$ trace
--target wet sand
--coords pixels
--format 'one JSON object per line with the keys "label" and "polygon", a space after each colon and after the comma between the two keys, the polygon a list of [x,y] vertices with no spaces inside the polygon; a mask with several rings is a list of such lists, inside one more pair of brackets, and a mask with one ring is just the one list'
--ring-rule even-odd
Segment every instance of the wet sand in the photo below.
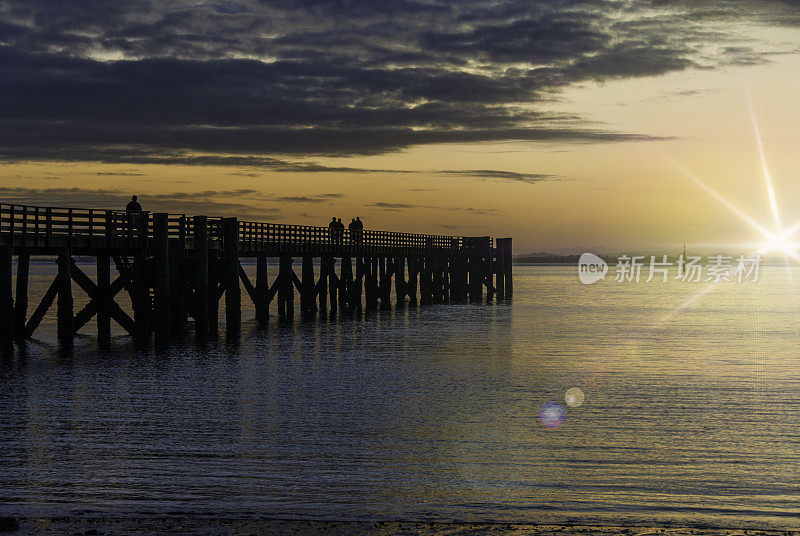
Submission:
{"label": "wet sand", "polygon": [[328,535],[382,536],[389,535],[450,536],[496,535],[533,536],[614,536],[775,536],[800,535],[800,531],[757,530],[679,527],[609,526],[485,523],[362,522],[283,520],[230,518],[170,517],[134,518],[113,518],[65,517],[61,518],[21,518],[16,520],[20,526],[2,534],[54,534],[91,536],[114,535],[156,535],[161,534],[214,536],[219,535],[283,535],[301,536],[323,534]]}

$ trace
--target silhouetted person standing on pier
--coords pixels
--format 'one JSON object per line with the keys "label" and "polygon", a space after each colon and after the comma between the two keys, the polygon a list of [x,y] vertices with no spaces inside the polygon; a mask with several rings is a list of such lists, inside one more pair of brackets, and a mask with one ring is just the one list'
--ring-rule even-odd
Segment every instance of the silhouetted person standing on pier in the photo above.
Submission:
{"label": "silhouetted person standing on pier", "polygon": [[141,205],[139,204],[137,195],[133,195],[131,199],[127,204],[125,209],[127,216],[127,230],[124,231],[130,239],[134,236],[138,236],[139,232],[140,223],[142,220],[143,210]]}
{"label": "silhouetted person standing on pier", "polygon": [[336,225],[337,227],[337,243],[342,245],[344,232],[345,227],[340,218],[339,217]]}
{"label": "silhouetted person standing on pier", "polygon": [[356,217],[353,223],[354,223],[355,235],[355,239],[356,243],[360,244],[362,242],[364,225],[363,224],[359,217]]}
{"label": "silhouetted person standing on pier", "polygon": [[338,232],[338,225],[335,217],[334,216],[328,226],[329,228],[329,233],[332,244],[336,242],[336,236]]}
{"label": "silhouetted person standing on pier", "polygon": [[349,236],[351,242],[355,242],[356,238],[356,233],[357,225],[355,221],[355,218],[352,218],[350,223],[348,224]]}
{"label": "silhouetted person standing on pier", "polygon": [[126,206],[126,213],[140,213],[143,211],[142,206],[138,203],[138,199],[137,195],[133,195],[131,199]]}

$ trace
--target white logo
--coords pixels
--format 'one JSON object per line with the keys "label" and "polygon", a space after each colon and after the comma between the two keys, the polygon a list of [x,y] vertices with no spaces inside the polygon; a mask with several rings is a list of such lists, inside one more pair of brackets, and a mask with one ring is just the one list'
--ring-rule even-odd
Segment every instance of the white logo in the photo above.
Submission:
{"label": "white logo", "polygon": [[579,259],[578,268],[579,277],[581,282],[588,285],[596,282],[604,278],[609,269],[607,263],[597,255],[588,252],[582,254]]}

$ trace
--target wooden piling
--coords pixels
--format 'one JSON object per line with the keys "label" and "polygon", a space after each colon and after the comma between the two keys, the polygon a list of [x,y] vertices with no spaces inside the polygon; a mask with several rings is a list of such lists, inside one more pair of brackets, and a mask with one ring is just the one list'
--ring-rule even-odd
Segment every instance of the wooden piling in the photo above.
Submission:
{"label": "wooden piling", "polygon": [[14,308],[13,331],[14,337],[19,344],[23,343],[25,339],[25,326],[27,318],[28,301],[29,281],[30,254],[27,250],[23,250],[18,253],[17,261],[16,290],[14,304]]}
{"label": "wooden piling", "polygon": [[187,287],[186,264],[186,252],[185,247],[177,243],[170,245],[170,302],[171,326],[172,336],[182,335],[186,329],[187,319]]}
{"label": "wooden piling", "polygon": [[352,258],[345,256],[341,258],[340,271],[339,305],[342,310],[348,310],[353,308],[353,297],[354,291]]}
{"label": "wooden piling", "polygon": [[419,256],[411,256],[407,258],[408,266],[408,282],[406,286],[406,293],[409,299],[409,305],[417,305],[417,288],[419,268],[418,270]]}
{"label": "wooden piling", "polygon": [[512,238],[506,238],[506,243],[504,255],[505,287],[506,285],[506,298],[511,298],[513,294],[513,275]]}
{"label": "wooden piling", "polygon": [[131,274],[132,282],[131,297],[134,314],[135,334],[135,338],[138,345],[143,345],[149,341],[150,335],[150,318],[151,314],[150,299],[150,265],[149,260],[146,254],[146,249],[140,249],[135,255]]}
{"label": "wooden piling", "polygon": [[286,263],[286,256],[281,256],[279,259],[279,270],[277,278],[278,286],[277,299],[278,297],[278,317],[286,317],[286,294],[284,281],[287,276]]}
{"label": "wooden piling", "polygon": [[193,256],[193,276],[194,298],[193,302],[194,308],[193,315],[195,322],[195,338],[197,342],[202,343],[207,342],[209,335],[209,267],[208,236],[208,220],[206,216],[194,216],[193,221],[194,233]]}
{"label": "wooden piling", "polygon": [[432,268],[432,303],[440,304],[444,302],[443,291],[443,268],[441,264],[441,258],[437,256],[431,258]]}
{"label": "wooden piling", "polygon": [[463,257],[460,255],[456,255],[450,258],[450,301],[453,303],[462,303],[465,299],[465,288],[463,262]]}
{"label": "wooden piling", "polygon": [[446,257],[439,255],[436,260],[436,269],[437,277],[436,288],[438,303],[443,304],[447,302],[447,266]]}
{"label": "wooden piling", "polygon": [[405,288],[406,284],[405,275],[405,256],[399,256],[394,259],[394,276],[396,308],[403,308],[405,305]]}
{"label": "wooden piling", "polygon": [[469,258],[463,255],[460,260],[459,273],[461,281],[460,280],[461,290],[461,302],[466,304],[469,300]]}
{"label": "wooden piling", "polygon": [[504,269],[505,265],[504,260],[504,249],[501,245],[500,238],[497,240],[496,259],[493,265],[493,274],[495,279],[496,295],[498,301],[501,301],[505,299],[505,273]]}
{"label": "wooden piling", "polygon": [[457,275],[458,267],[458,255],[449,255],[446,261],[447,272],[446,289],[447,295],[446,295],[448,303],[458,303],[458,273]]}
{"label": "wooden piling", "polygon": [[442,304],[442,288],[443,288],[441,267],[440,263],[441,259],[439,255],[432,255],[428,258],[430,259],[431,271],[430,275],[431,279],[431,303],[438,304]]}
{"label": "wooden piling", "polygon": [[331,315],[335,315],[338,310],[338,299],[339,281],[336,275],[335,266],[335,257],[328,257],[328,270],[327,274],[328,280],[328,288],[330,303],[330,311]]}
{"label": "wooden piling", "polygon": [[208,277],[208,299],[209,297],[208,314],[209,338],[216,339],[219,337],[219,306],[221,286],[221,262],[219,250],[209,250]]}
{"label": "wooden piling", "polygon": [[12,249],[9,245],[8,247],[0,247],[0,315],[5,320],[0,323],[0,354],[5,357],[9,357],[13,355],[14,324],[10,320],[14,315],[14,306],[12,280]]}
{"label": "wooden piling", "polygon": [[452,303],[453,299],[452,294],[453,272],[453,258],[448,256],[449,257],[443,257],[442,261],[443,271],[443,301],[446,303]]}
{"label": "wooden piling", "polygon": [[378,309],[378,257],[369,257],[365,263],[365,309],[369,311],[374,311]]}
{"label": "wooden piling", "polygon": [[325,255],[320,258],[320,277],[317,286],[319,306],[319,313],[324,316],[327,316],[327,312],[328,306],[327,307],[328,294],[327,283],[329,270],[333,259]]}
{"label": "wooden piling", "polygon": [[284,255],[280,257],[279,273],[278,302],[278,314],[282,317],[291,319],[294,314],[294,302],[292,259],[290,256]]}
{"label": "wooden piling", "polygon": [[301,275],[302,279],[301,304],[301,314],[306,318],[310,318],[316,315],[315,292],[315,288],[314,259],[312,255],[308,254],[304,254],[302,258],[302,270]]}
{"label": "wooden piling", "polygon": [[360,255],[356,257],[356,265],[355,278],[351,286],[352,287],[351,291],[350,302],[351,306],[358,311],[362,311],[362,290],[364,286],[365,274],[365,258]]}
{"label": "wooden piling", "polygon": [[382,255],[379,260],[379,277],[380,277],[378,286],[379,290],[380,308],[382,311],[391,308],[391,301],[390,297],[391,293],[391,280],[392,274],[391,261]]}
{"label": "wooden piling", "polygon": [[284,285],[286,300],[286,315],[287,319],[292,320],[294,319],[295,284],[293,280],[297,277],[293,268],[293,259],[288,256],[287,263],[287,275],[284,281]]}
{"label": "wooden piling", "polygon": [[380,257],[376,256],[371,257],[371,274],[372,296],[372,306],[373,310],[377,310],[379,308],[380,290]]}
{"label": "wooden piling", "polygon": [[[513,293],[513,274],[512,251],[512,238],[496,238],[498,250],[502,252],[502,263],[499,267],[499,269],[502,273],[504,288],[503,298],[508,299],[512,297]],[[497,279],[501,279],[499,275]]]}
{"label": "wooden piling", "polygon": [[57,263],[58,263],[57,318],[57,336],[60,346],[68,348],[72,346],[74,333],[73,328],[73,302],[72,287],[71,266],[72,262],[71,255],[71,251],[66,248],[62,248],[59,253]]}
{"label": "wooden piling", "polygon": [[469,280],[468,284],[469,290],[469,301],[473,303],[480,303],[483,299],[483,295],[482,291],[483,287],[484,273],[482,259],[477,255],[470,255],[468,259],[468,276]]}
{"label": "wooden piling", "polygon": [[426,299],[425,304],[430,305],[434,303],[435,288],[434,283],[434,271],[435,273],[434,264],[435,260],[430,254],[425,256],[423,272],[426,291],[425,290]]}
{"label": "wooden piling", "polygon": [[170,292],[170,272],[168,214],[164,213],[155,213],[153,217],[153,241],[152,245],[153,265],[154,315],[153,321],[155,334],[155,343],[162,347],[168,345],[171,335]]}
{"label": "wooden piling", "polygon": [[486,287],[486,299],[487,303],[491,302],[495,293],[495,288],[492,275],[493,273],[493,256],[492,249],[490,246],[488,254],[482,260],[482,264],[484,276],[483,280]]}
{"label": "wooden piling", "polygon": [[110,302],[112,299],[111,293],[110,268],[110,258],[108,254],[98,254],[96,259],[97,277],[97,285],[100,301],[96,316],[98,343],[99,347],[106,348],[110,345],[111,329],[111,319]]}
{"label": "wooden piling", "polygon": [[254,305],[256,312],[256,321],[258,325],[263,327],[268,323],[269,317],[269,302],[268,295],[269,291],[268,274],[268,257],[264,252],[257,255],[255,292],[256,298]]}
{"label": "wooden piling", "polygon": [[419,258],[421,264],[419,288],[420,286],[420,305],[430,305],[432,302],[432,284],[431,261],[429,256]]}
{"label": "wooden piling", "polygon": [[191,285],[187,255],[188,222],[186,216],[181,216],[178,220],[178,238],[170,241],[170,307],[172,326],[172,335],[184,335],[188,321],[188,304]]}
{"label": "wooden piling", "polygon": [[364,309],[367,311],[371,310],[372,290],[371,276],[372,266],[371,258],[366,257],[363,259],[362,270],[363,289],[364,299]]}
{"label": "wooden piling", "polygon": [[222,222],[223,232],[223,246],[224,250],[223,263],[223,281],[225,293],[226,321],[226,337],[231,338],[236,338],[240,336],[241,328],[241,291],[239,283],[239,273],[240,269],[239,258],[239,227],[237,218],[223,218]]}

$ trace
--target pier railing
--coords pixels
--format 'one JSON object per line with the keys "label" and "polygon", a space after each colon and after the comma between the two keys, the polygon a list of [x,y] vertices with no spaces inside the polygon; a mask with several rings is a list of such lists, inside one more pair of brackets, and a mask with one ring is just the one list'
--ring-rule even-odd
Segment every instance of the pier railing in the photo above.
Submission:
{"label": "pier railing", "polygon": [[[238,221],[238,240],[240,249],[268,251],[309,250],[335,250],[361,252],[396,250],[408,253],[461,253],[491,247],[492,240],[488,237],[445,236],[361,229],[335,229],[324,227]],[[48,207],[0,203],[0,235],[8,236],[12,244],[20,240],[24,243],[49,246],[54,239],[59,242],[103,245],[122,244],[133,247],[153,237],[154,221],[152,212],[128,213],[124,211],[62,207]],[[170,239],[176,239],[185,244],[195,236],[195,218],[183,214],[168,214],[168,234]],[[222,240],[222,218],[208,217],[207,222],[207,237]]]}
{"label": "pier railing", "polygon": [[239,225],[239,241],[244,247],[257,249],[263,247],[286,246],[306,246],[322,249],[332,247],[338,247],[368,252],[392,249],[397,249],[409,252],[453,252],[473,247],[482,238],[488,242],[489,237],[472,239],[468,237],[431,235],[362,229],[340,229],[325,227],[263,223],[242,221]]}

